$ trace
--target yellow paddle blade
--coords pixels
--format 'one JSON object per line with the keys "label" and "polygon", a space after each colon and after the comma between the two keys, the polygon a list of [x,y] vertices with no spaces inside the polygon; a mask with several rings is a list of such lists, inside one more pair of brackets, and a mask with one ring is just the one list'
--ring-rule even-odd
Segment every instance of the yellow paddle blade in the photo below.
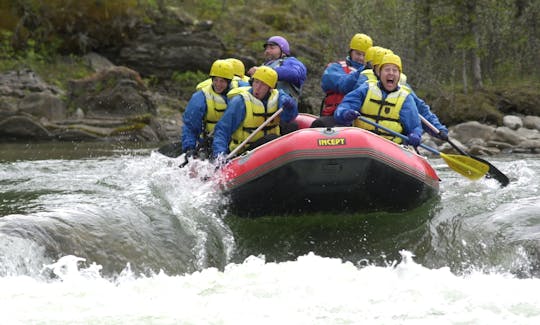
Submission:
{"label": "yellow paddle blade", "polygon": [[452,155],[440,153],[441,158],[445,161],[450,168],[464,176],[472,180],[476,180],[486,175],[489,170],[489,166],[486,164],[473,158],[468,156],[458,155]]}

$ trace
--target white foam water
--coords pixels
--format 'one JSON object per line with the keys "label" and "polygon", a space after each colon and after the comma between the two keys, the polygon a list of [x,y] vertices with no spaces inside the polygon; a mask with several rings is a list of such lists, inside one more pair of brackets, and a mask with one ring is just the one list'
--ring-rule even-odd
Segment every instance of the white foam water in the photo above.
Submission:
{"label": "white foam water", "polygon": [[121,275],[113,279],[107,279],[99,275],[100,266],[93,264],[86,268],[76,267],[83,259],[73,256],[66,256],[46,267],[56,275],[55,280],[40,280],[24,276],[5,277],[0,279],[0,304],[2,311],[2,323],[11,324],[329,324],[538,324],[540,320],[540,279],[519,279],[507,274],[475,272],[461,276],[454,275],[447,268],[429,269],[414,262],[411,252],[401,251],[402,260],[385,266],[360,266],[334,258],[326,258],[310,254],[299,257],[296,261],[276,263],[266,262],[263,256],[251,256],[241,264],[230,264],[222,271],[212,268],[180,276],[169,276],[162,272],[151,276],[137,276],[127,267]]}

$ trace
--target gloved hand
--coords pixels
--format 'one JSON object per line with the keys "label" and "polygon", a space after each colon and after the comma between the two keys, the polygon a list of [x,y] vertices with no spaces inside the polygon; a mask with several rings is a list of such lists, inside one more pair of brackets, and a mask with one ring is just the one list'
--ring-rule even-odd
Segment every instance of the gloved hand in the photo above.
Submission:
{"label": "gloved hand", "polygon": [[294,108],[296,104],[295,100],[292,97],[288,96],[284,98],[282,105],[285,111],[286,110],[290,110],[294,109]]}
{"label": "gloved hand", "polygon": [[352,109],[347,109],[343,114],[343,119],[349,123],[353,121],[358,117],[360,116],[360,114],[359,112]]}
{"label": "gloved hand", "polygon": [[409,139],[408,144],[414,146],[412,147],[416,147],[420,145],[421,141],[421,136],[420,136],[415,133],[410,133],[408,136]]}
{"label": "gloved hand", "polygon": [[447,132],[443,131],[440,131],[437,136],[440,139],[446,141],[448,140],[448,136]]}

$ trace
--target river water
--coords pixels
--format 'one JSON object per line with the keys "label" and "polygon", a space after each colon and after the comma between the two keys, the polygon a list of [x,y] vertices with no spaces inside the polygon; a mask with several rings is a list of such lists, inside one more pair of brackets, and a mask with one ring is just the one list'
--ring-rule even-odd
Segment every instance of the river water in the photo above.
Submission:
{"label": "river water", "polygon": [[131,148],[100,144],[5,144],[0,144],[0,324],[504,324],[540,324],[540,157],[532,155],[488,157],[489,161],[511,178],[511,184],[503,189],[492,179],[471,181],[454,172],[440,159],[428,158],[442,179],[440,197],[415,210],[404,213],[369,213],[275,217],[247,219],[227,213],[227,201],[211,183],[200,180],[213,173],[213,167],[203,163],[177,168],[183,160],[164,157],[150,148]]}

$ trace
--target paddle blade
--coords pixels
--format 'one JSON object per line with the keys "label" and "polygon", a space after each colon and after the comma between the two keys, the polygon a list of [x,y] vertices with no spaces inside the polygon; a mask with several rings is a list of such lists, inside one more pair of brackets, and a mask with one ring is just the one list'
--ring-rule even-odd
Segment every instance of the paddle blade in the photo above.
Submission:
{"label": "paddle blade", "polygon": [[475,159],[488,165],[489,167],[488,175],[487,176],[488,178],[492,178],[496,180],[504,187],[508,185],[510,181],[508,177],[493,165],[487,161],[479,157],[470,155],[472,156],[471,157]]}
{"label": "paddle blade", "polygon": [[452,155],[440,153],[440,155],[450,168],[464,176],[472,180],[476,180],[486,175],[489,170],[489,166],[488,165],[468,156],[456,155]]}

